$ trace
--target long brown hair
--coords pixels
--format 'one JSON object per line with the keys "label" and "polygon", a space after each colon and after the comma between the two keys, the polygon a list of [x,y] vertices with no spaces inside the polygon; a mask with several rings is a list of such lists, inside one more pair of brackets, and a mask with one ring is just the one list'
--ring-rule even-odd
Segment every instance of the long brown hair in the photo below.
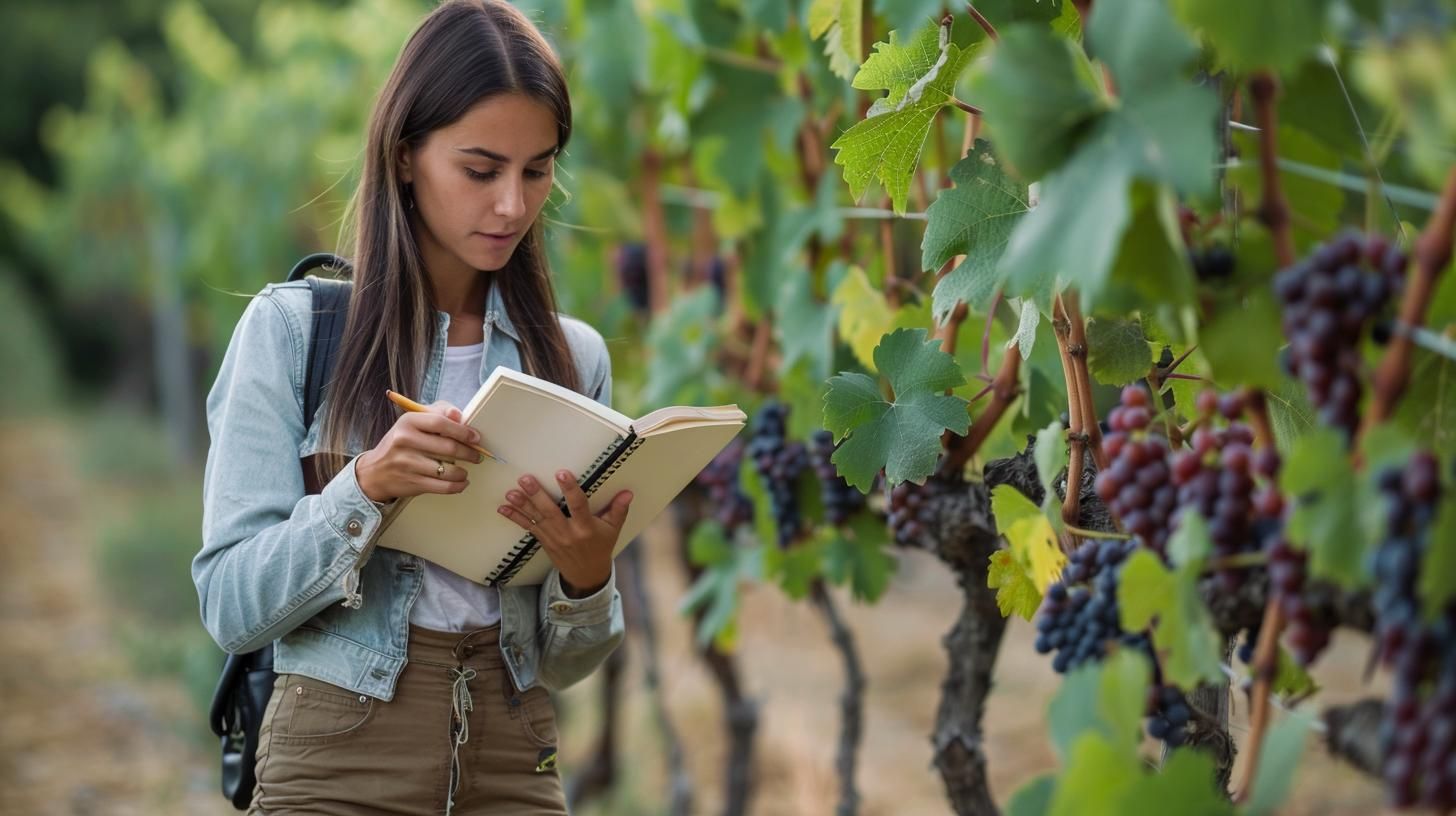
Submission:
{"label": "long brown hair", "polygon": [[[321,456],[314,459],[320,484],[325,483],[345,465],[350,439],[367,447],[378,442],[394,423],[396,412],[384,396],[386,388],[414,395],[421,387],[429,352],[436,340],[437,324],[430,281],[406,211],[407,196],[397,162],[401,149],[416,146],[433,131],[456,121],[481,100],[503,93],[521,93],[543,104],[556,115],[559,148],[564,148],[571,133],[571,109],[563,71],[549,44],[526,17],[502,0],[446,0],[419,25],[404,47],[375,104],[369,124],[362,176],[345,216],[339,254],[352,258],[354,289],[321,427]],[[502,269],[491,273],[514,324],[520,329],[524,370],[579,392],[582,386],[559,320],[539,216]]]}

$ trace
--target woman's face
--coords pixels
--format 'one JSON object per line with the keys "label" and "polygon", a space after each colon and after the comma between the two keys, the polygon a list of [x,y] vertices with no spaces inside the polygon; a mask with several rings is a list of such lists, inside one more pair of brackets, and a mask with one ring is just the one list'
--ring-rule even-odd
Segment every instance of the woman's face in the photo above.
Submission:
{"label": "woman's face", "polygon": [[491,97],[477,104],[455,123],[431,132],[416,148],[406,148],[400,160],[402,180],[412,185],[417,231],[427,261],[441,251],[473,269],[492,272],[503,267],[538,215],[552,187],[558,130],[554,115],[547,106],[521,94],[510,93]]}

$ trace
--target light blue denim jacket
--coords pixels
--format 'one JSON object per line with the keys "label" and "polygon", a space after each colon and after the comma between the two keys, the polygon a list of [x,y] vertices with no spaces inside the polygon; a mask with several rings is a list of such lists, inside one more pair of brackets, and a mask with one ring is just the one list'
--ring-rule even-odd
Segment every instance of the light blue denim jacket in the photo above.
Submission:
{"label": "light blue denim jacket", "polygon": [[[248,652],[276,640],[275,670],[305,675],[383,700],[392,699],[398,676],[405,665],[410,610],[422,587],[424,574],[420,558],[373,544],[383,516],[357,485],[353,459],[316,495],[306,495],[299,459],[319,450],[319,422],[304,433],[302,399],[311,316],[311,293],[306,281],[268,285],[252,300],[237,325],[206,404],[211,444],[204,473],[202,547],[191,564],[205,628],[226,652]],[[624,624],[614,571],[605,588],[584,599],[567,598],[554,567],[543,585],[501,587],[501,651],[517,688],[564,688],[591,673],[623,640]],[[587,392],[596,400],[609,405],[611,389],[610,361],[602,336],[583,322],[562,315],[561,324]],[[520,370],[519,336],[494,285],[485,306],[483,378],[498,365]],[[428,358],[420,400],[428,404],[437,398],[450,316],[438,311],[438,332]],[[364,447],[355,443],[348,453],[356,456]]]}

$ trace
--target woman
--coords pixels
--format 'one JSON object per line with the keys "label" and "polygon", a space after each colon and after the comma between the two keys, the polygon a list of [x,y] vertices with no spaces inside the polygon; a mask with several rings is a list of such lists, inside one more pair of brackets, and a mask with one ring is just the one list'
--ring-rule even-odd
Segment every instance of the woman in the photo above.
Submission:
{"label": "woman", "polygon": [[[498,0],[448,0],[425,19],[403,49],[372,113],[361,182],[352,203],[345,248],[353,260],[354,289],[332,381],[315,423],[306,426],[300,407],[312,305],[306,283],[270,285],[251,301],[236,329],[206,405],[212,442],[205,471],[203,547],[192,564],[205,627],[225,650],[244,653],[276,640],[277,681],[261,731],[253,814],[566,813],[555,761],[555,721],[548,689],[565,687],[592,672],[620,642],[625,631],[610,557],[631,499],[624,491],[595,517],[570,473],[549,474],[576,512],[565,518],[544,487],[529,476],[499,501],[501,513],[539,538],[555,566],[543,586],[487,588],[407,554],[370,545],[391,505],[402,496],[468,491],[464,461],[478,462],[479,433],[461,423],[458,409],[498,364],[524,370],[609,403],[611,365],[601,336],[584,323],[556,314],[539,215],[553,183],[554,162],[570,136],[570,105],[560,64],[539,32],[518,12]],[[384,397],[387,388],[420,397],[432,410],[400,415]]]}

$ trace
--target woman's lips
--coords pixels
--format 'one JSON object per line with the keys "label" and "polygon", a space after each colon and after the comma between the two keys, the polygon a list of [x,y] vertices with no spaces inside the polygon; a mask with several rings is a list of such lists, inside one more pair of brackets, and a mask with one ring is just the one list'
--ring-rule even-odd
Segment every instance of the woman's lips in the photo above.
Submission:
{"label": "woman's lips", "polygon": [[484,239],[489,243],[499,246],[505,246],[510,244],[515,240],[517,233],[506,233],[496,234],[477,232],[475,235]]}

